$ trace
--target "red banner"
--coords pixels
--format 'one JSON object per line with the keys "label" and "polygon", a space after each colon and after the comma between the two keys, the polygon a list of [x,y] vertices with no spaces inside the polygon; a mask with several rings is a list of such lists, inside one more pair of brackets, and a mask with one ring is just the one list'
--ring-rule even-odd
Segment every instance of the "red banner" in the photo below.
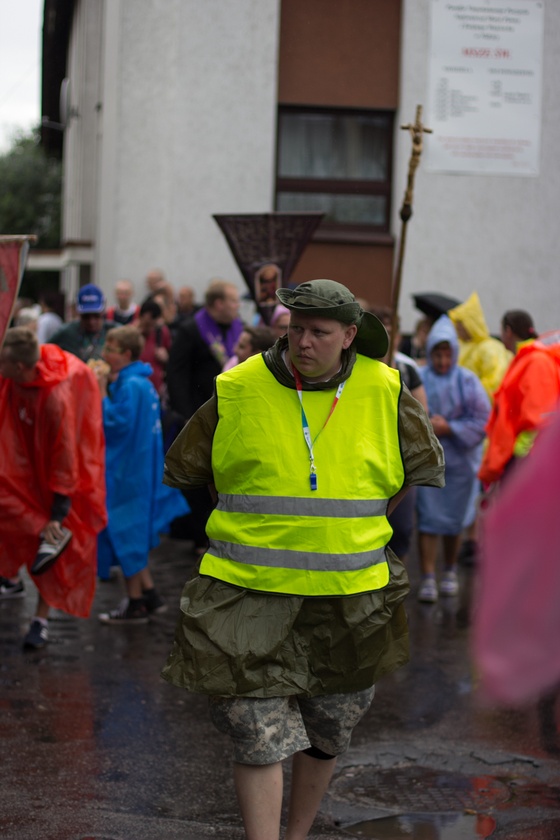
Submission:
{"label": "red banner", "polygon": [[30,239],[35,239],[29,236],[0,236],[0,347],[2,346],[5,334],[10,322],[23,275],[29,248]]}

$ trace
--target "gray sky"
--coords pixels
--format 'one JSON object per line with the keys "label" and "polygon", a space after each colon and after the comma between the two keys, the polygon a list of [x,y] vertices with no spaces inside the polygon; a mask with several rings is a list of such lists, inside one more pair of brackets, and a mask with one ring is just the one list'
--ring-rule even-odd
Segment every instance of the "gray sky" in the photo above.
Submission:
{"label": "gray sky", "polygon": [[10,137],[16,129],[21,128],[27,130],[40,121],[40,73],[43,0],[0,0],[0,153],[6,151],[10,143]]}

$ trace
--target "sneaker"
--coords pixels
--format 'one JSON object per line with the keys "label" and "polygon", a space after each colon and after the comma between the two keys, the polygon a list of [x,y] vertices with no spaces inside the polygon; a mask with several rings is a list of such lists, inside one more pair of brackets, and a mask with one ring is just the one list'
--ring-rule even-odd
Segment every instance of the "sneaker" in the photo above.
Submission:
{"label": "sneaker", "polygon": [[44,574],[54,563],[67,546],[72,537],[72,532],[66,528],[62,528],[63,533],[60,539],[50,542],[43,540],[40,544],[39,549],[34,562],[30,570],[31,574],[36,575]]}
{"label": "sneaker", "polygon": [[420,602],[431,603],[435,603],[438,599],[438,590],[434,575],[427,575],[422,578],[418,593],[418,599]]}
{"label": "sneaker", "polygon": [[145,590],[143,592],[143,598],[148,614],[161,614],[167,611],[168,605],[155,589]]}
{"label": "sneaker", "polygon": [[456,596],[459,591],[459,584],[456,572],[453,569],[444,573],[440,582],[439,589],[441,595],[447,597]]}
{"label": "sneaker", "polygon": [[148,611],[144,603],[136,602],[133,606],[128,599],[125,599],[118,608],[106,613],[99,614],[98,618],[101,623],[116,625],[134,625],[147,624],[149,620]]}
{"label": "sneaker", "polygon": [[15,583],[4,577],[0,577],[0,599],[13,599],[25,597],[25,590],[23,582],[19,580]]}
{"label": "sneaker", "polygon": [[29,649],[38,650],[44,648],[48,642],[48,629],[42,622],[37,619],[33,619],[28,632],[24,638],[23,645],[24,649]]}

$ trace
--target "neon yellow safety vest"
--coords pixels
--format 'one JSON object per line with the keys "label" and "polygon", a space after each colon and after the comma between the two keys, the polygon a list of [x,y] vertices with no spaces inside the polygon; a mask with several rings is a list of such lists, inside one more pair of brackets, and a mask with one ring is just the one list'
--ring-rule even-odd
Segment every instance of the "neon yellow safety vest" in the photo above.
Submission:
{"label": "neon yellow safety vest", "polygon": [[302,398],[312,437],[318,489],[310,490],[310,454],[303,435],[301,408],[297,392],[278,383],[259,355],[217,377],[218,422],[212,446],[212,467],[219,500],[207,523],[209,549],[203,557],[199,572],[247,589],[304,596],[339,596],[371,591],[386,586],[390,576],[384,548],[393,533],[386,516],[388,502],[403,486],[404,472],[398,436],[398,405],[401,386],[399,372],[359,354],[336,407],[325,426],[333,401],[335,390],[303,391]]}

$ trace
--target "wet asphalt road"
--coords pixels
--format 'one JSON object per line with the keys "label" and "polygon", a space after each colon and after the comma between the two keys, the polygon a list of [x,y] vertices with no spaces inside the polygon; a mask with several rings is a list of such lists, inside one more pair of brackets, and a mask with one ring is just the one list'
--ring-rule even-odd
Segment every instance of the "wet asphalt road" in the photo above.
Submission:
{"label": "wet asphalt road", "polygon": [[[26,599],[0,602],[1,643],[0,686],[1,779],[0,836],[9,840],[199,840],[243,837],[231,779],[231,754],[228,741],[209,722],[205,699],[170,686],[158,676],[172,641],[181,587],[194,565],[189,542],[166,540],[153,553],[152,566],[156,584],[169,603],[169,611],[146,626],[122,628],[100,625],[95,614],[116,605],[123,595],[120,580],[99,584],[92,618],[80,621],[56,612],[50,623],[50,643],[43,652],[24,652],[20,644],[35,604],[33,585],[26,578]],[[375,837],[379,840],[478,840],[489,835],[498,840],[558,840],[560,836],[560,768],[554,727],[543,735],[536,705],[519,710],[486,710],[477,703],[468,653],[470,592],[476,571],[462,570],[462,595],[432,606],[419,605],[411,595],[408,604],[413,652],[411,664],[380,682],[371,712],[356,730],[350,751],[342,758],[311,836],[317,838]],[[418,578],[413,557],[409,565],[413,585]],[[556,730],[560,716],[560,700],[556,710]]]}

